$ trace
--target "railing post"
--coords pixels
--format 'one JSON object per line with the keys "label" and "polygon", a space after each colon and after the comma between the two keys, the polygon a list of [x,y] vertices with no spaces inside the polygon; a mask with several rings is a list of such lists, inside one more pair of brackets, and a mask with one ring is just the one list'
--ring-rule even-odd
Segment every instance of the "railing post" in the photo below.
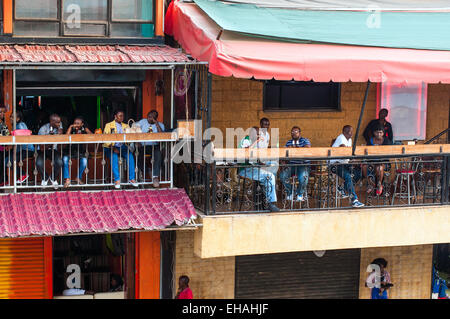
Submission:
{"label": "railing post", "polygon": [[210,209],[211,214],[215,214],[216,210],[216,195],[217,177],[216,166],[216,162],[217,161],[213,160],[211,165],[212,181],[211,200],[211,211]]}
{"label": "railing post", "polygon": [[442,168],[442,172],[441,174],[442,178],[441,187],[441,204],[447,204],[449,201],[449,180],[450,176],[449,172],[450,162],[450,156],[446,155],[443,158]]}
{"label": "railing post", "polygon": [[210,192],[210,178],[209,174],[210,168],[210,163],[209,165],[206,161],[205,166],[205,179],[204,183],[205,189],[205,214],[208,215],[209,215],[209,210]]}

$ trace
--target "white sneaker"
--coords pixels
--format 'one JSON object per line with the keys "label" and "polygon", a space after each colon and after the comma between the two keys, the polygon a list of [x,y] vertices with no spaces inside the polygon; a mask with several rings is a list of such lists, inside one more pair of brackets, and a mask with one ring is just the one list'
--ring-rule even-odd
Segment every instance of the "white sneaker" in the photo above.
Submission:
{"label": "white sneaker", "polygon": [[114,188],[118,189],[122,188],[121,187],[120,183],[115,183],[114,186]]}
{"label": "white sneaker", "polygon": [[292,201],[293,197],[292,195],[287,195],[286,200],[288,201]]}
{"label": "white sneaker", "polygon": [[140,185],[135,181],[130,181],[130,183],[133,187],[137,187]]}
{"label": "white sneaker", "polygon": [[48,183],[47,180],[42,180],[41,182],[41,186],[47,186]]}
{"label": "white sneaker", "polygon": [[58,189],[59,185],[57,181],[51,181],[52,185],[53,185],[54,189]]}
{"label": "white sneaker", "polygon": [[304,199],[303,195],[297,195],[296,200],[297,201],[301,201],[299,202],[304,201]]}

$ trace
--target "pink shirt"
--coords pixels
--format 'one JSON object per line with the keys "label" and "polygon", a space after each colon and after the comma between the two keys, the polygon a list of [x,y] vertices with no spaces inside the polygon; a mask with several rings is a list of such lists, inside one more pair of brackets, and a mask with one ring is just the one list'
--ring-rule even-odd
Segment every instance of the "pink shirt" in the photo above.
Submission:
{"label": "pink shirt", "polygon": [[177,299],[193,299],[193,295],[192,291],[189,287],[187,288],[186,288],[181,292],[180,293]]}

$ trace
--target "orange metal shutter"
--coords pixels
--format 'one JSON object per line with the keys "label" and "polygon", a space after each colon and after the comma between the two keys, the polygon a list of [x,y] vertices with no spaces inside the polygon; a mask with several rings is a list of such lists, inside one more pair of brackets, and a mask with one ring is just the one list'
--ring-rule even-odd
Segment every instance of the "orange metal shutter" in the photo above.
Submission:
{"label": "orange metal shutter", "polygon": [[37,299],[52,298],[52,251],[51,249],[52,241],[51,237],[46,238],[19,239],[0,239],[0,298],[5,299]]}
{"label": "orange metal shutter", "polygon": [[160,250],[161,244],[160,237],[160,233],[155,231],[149,232],[140,232],[136,234],[136,275],[135,279],[136,299],[160,299],[160,265],[161,261],[160,256]]}

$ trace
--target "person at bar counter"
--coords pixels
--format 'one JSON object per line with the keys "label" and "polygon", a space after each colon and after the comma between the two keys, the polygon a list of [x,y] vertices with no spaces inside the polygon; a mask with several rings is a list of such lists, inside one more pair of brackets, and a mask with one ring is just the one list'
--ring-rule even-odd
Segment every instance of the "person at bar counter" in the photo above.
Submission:
{"label": "person at bar counter", "polygon": [[[66,148],[63,158],[63,171],[64,187],[66,188],[70,186],[71,182],[71,175],[69,169],[69,159],[78,159],[79,165],[78,175],[77,176],[76,181],[79,185],[83,185],[82,178],[83,174],[87,166],[88,159],[87,156],[87,148],[86,144],[71,144],[67,150]],[[76,134],[93,134],[85,124],[84,117],[78,116],[74,119],[74,123],[69,126],[66,133],[67,135]]]}
{"label": "person at bar counter", "polygon": [[[277,201],[276,188],[276,171],[274,174],[271,170],[272,167],[268,166],[253,166],[248,160],[244,165],[245,167],[239,169],[239,175],[242,177],[251,179],[259,182],[263,187],[265,191],[266,199],[269,204],[269,210],[273,212],[277,212],[281,210],[276,206]],[[257,126],[250,129],[250,134],[244,137],[240,142],[238,148],[256,148],[258,143],[264,141],[264,137],[260,134],[260,130]]]}
{"label": "person at bar counter", "polygon": [[[361,178],[361,170],[359,166],[349,164],[349,159],[340,159],[338,160],[331,160],[330,163],[336,166],[336,174],[344,180],[344,188],[341,192],[342,199],[349,196],[353,207],[357,208],[365,205],[359,201],[357,195],[355,191],[354,184],[358,182]],[[352,143],[353,127],[349,125],[345,125],[342,130],[342,134],[337,137],[331,147],[352,147]]]}
{"label": "person at bar counter", "polygon": [[[153,161],[152,172],[152,181],[155,188],[159,187],[159,177],[161,168],[162,160],[161,151],[159,143],[155,142],[143,142],[139,147],[138,164],[139,168],[143,174],[144,180],[145,178],[144,163],[145,159],[145,155],[151,155]],[[158,112],[156,110],[152,110],[147,114],[147,118],[142,119],[137,123],[141,128],[143,133],[155,133],[164,132],[165,128],[163,123],[162,123],[157,120],[158,116]]]}
{"label": "person at bar counter", "polygon": [[[63,164],[60,151],[60,147],[56,144],[50,145],[48,144],[38,145],[38,155],[36,161],[36,166],[42,178],[41,186],[47,186],[49,180],[56,190],[58,187],[58,179],[60,175]],[[63,128],[60,116],[57,114],[51,114],[49,117],[49,123],[42,126],[39,130],[38,135],[58,135],[63,134]],[[52,174],[47,174],[45,167],[46,160],[50,160],[52,163]]]}
{"label": "person at bar counter", "polygon": [[383,128],[385,135],[383,135],[393,143],[394,140],[392,127],[391,123],[386,120],[386,119],[388,115],[388,110],[386,109],[381,109],[379,112],[379,118],[371,121],[369,123],[365,129],[363,133],[363,135],[366,141],[366,145],[369,145],[370,138],[374,137],[373,136],[373,131],[375,127],[379,125],[379,124],[383,126]]}
{"label": "person at bar counter", "polygon": [[[368,187],[367,192],[371,193],[376,184],[376,195],[379,196],[382,194],[383,190],[382,184],[384,179],[384,171],[390,169],[389,159],[377,158],[368,160],[368,164],[363,164],[362,167],[363,176],[368,177]],[[378,125],[375,125],[372,130],[372,137],[369,139],[368,146],[392,145],[392,141],[387,138],[385,134],[384,127],[380,122]],[[369,166],[373,166],[373,170],[369,170]]]}
{"label": "person at bar counter", "polygon": [[[300,160],[290,160],[287,164],[296,164],[291,166],[287,166],[280,174],[280,178],[284,186],[287,195],[286,199],[289,201],[295,200],[298,201],[304,201],[307,195],[306,190],[309,178],[310,167],[309,166],[310,161]],[[287,141],[285,147],[290,148],[294,148],[305,147],[310,148],[311,144],[309,140],[301,136],[301,130],[299,126],[294,126],[291,130],[291,135],[292,139]],[[293,176],[297,176],[299,184],[296,191],[296,198],[293,197],[293,188],[288,179]]]}
{"label": "person at bar counter", "polygon": [[[5,167],[6,160],[8,156],[8,151],[11,147],[10,146],[6,146],[0,145],[0,151],[2,155],[1,154],[0,161],[0,186],[4,186],[6,184],[7,180],[7,171],[5,170],[6,166]],[[10,132],[7,125],[6,124],[5,118],[5,114],[7,110],[5,106],[1,104],[0,109],[0,135],[3,136],[9,136]]]}
{"label": "person at bar counter", "polygon": [[[113,175],[114,183],[114,187],[119,190],[121,186],[120,183],[119,156],[123,159],[125,163],[128,162],[128,175],[130,184],[135,187],[139,186],[135,179],[135,161],[134,156],[129,148],[127,144],[121,143],[107,143],[103,144],[105,156],[110,159]],[[106,124],[104,130],[104,134],[120,134],[124,133],[126,128],[128,128],[127,124],[123,123],[124,119],[124,112],[121,110],[116,110],[113,114],[114,120]]]}

